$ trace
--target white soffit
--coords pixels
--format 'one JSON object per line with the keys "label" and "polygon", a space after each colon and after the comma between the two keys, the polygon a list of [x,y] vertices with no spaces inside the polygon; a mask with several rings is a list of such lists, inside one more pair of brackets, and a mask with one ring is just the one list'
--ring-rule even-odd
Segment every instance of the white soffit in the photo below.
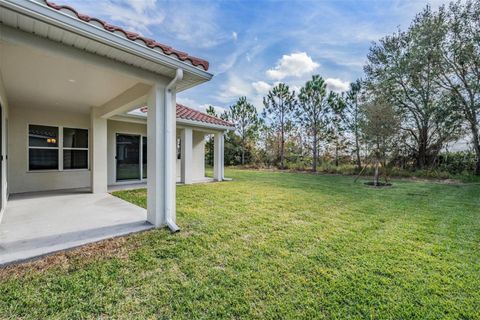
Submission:
{"label": "white soffit", "polygon": [[[4,25],[82,50],[102,56],[171,78],[175,76],[175,70],[181,67],[184,71],[184,79],[177,85],[177,91],[182,91],[211,79],[212,75],[190,64],[164,54],[158,51],[132,41],[117,33],[111,33],[92,24],[81,21],[69,14],[49,8],[42,3],[30,0],[14,1],[0,0],[0,22]],[[0,29],[0,38],[2,31]]]}

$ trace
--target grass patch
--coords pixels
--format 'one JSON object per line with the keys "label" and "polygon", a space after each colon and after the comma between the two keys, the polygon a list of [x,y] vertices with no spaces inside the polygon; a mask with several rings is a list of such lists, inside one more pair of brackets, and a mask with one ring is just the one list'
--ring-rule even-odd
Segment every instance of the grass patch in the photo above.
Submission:
{"label": "grass patch", "polygon": [[[247,319],[312,318],[466,319],[480,318],[480,184],[446,184],[397,180],[391,188],[376,189],[353,183],[351,177],[237,170],[227,170],[227,176],[235,179],[231,182],[217,183],[177,187],[177,221],[183,231],[173,235],[165,230],[156,230],[113,240],[97,249],[95,245],[50,257],[50,264],[44,260],[3,270],[0,274],[0,318],[48,318],[104,318]],[[119,191],[115,195],[141,206],[146,207],[146,190]]]}

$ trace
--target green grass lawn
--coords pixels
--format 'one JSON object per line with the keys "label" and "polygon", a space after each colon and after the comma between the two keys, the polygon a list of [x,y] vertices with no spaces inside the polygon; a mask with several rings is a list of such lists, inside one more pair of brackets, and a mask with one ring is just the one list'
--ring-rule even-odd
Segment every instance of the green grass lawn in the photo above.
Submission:
{"label": "green grass lawn", "polygon": [[[4,270],[0,274],[0,318],[50,318],[197,319],[344,319],[351,318],[372,319],[480,319],[480,184],[444,184],[395,180],[393,188],[375,189],[354,182],[352,177],[228,170],[226,175],[235,179],[229,182],[177,187],[177,221],[183,231],[171,235],[166,229],[147,232],[95,245],[26,265]],[[146,189],[115,193],[119,197],[146,207]]]}

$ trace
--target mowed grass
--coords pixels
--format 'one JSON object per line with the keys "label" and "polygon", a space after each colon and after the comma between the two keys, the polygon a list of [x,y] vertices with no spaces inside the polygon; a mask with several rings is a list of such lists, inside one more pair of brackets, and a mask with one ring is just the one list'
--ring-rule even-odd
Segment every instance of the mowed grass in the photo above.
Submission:
{"label": "mowed grass", "polygon": [[[229,182],[177,187],[177,221],[183,231],[172,235],[166,230],[156,230],[115,240],[103,247],[94,246],[22,267],[5,270],[0,279],[0,318],[41,318],[204,319],[480,319],[480,184],[445,184],[396,180],[393,187],[384,189],[369,188],[350,177],[232,170],[227,170],[226,175],[235,179]],[[146,203],[146,190],[116,192],[115,195],[144,207]]]}

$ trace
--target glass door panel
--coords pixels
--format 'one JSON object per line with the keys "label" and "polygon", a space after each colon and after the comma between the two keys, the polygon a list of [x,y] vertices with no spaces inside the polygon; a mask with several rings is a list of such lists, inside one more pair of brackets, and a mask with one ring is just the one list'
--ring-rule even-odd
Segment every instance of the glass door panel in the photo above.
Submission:
{"label": "glass door panel", "polygon": [[131,135],[117,134],[116,149],[116,175],[117,181],[130,180],[140,180],[140,136]]}
{"label": "glass door panel", "polygon": [[142,178],[145,179],[147,178],[147,137],[142,137],[142,154],[143,176]]}

